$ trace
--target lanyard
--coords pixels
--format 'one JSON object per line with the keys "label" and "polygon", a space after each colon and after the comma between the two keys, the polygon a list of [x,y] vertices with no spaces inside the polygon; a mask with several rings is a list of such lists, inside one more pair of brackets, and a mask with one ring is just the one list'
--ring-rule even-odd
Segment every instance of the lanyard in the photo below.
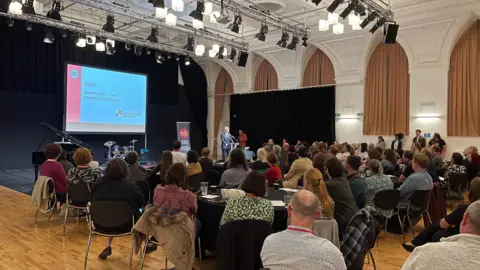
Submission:
{"label": "lanyard", "polygon": [[297,231],[301,232],[310,233],[313,235],[315,234],[310,230],[297,228],[295,227],[290,226],[286,229],[289,230]]}

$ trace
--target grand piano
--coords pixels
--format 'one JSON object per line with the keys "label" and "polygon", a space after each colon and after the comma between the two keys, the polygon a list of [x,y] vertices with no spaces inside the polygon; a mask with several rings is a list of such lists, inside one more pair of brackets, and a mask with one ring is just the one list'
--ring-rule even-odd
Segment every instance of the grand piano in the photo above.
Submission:
{"label": "grand piano", "polygon": [[[78,139],[56,128],[47,123],[43,122],[42,121],[41,125],[54,133],[62,139],[61,144],[63,150],[66,154],[68,160],[72,161],[74,152],[79,148],[88,148],[93,153],[93,148],[89,145]],[[35,182],[38,177],[38,172],[39,166],[43,164],[46,159],[43,151],[37,151],[40,149],[36,149],[36,151],[32,152],[32,163],[34,167],[35,173]],[[43,140],[42,143],[43,145]]]}

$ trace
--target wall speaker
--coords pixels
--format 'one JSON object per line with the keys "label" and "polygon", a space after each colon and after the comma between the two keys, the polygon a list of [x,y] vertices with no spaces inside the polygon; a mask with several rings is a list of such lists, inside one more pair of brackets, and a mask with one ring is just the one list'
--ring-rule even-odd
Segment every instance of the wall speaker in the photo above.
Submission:
{"label": "wall speaker", "polygon": [[247,52],[241,51],[240,52],[238,64],[238,66],[243,67],[245,67],[248,59],[248,55],[249,56]]}
{"label": "wall speaker", "polygon": [[398,31],[399,25],[393,22],[387,22],[384,26],[384,43],[389,44],[395,44]]}

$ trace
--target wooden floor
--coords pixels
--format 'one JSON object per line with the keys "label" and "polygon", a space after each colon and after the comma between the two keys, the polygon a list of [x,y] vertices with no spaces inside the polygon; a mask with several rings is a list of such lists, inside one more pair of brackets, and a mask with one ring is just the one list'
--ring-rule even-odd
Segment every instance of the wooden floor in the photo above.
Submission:
{"label": "wooden floor", "polygon": [[[0,186],[0,207],[1,211],[0,218],[0,269],[83,269],[85,250],[88,238],[88,230],[84,220],[77,229],[75,217],[70,219],[67,226],[67,234],[63,237],[63,219],[54,211],[50,226],[48,224],[46,215],[40,213],[36,225],[33,224],[36,207],[31,204],[30,196]],[[129,264],[128,257],[131,243],[128,237],[116,238],[112,245],[113,255],[104,261],[97,257],[104,247],[104,238],[94,236],[89,254],[88,269],[128,269]],[[404,239],[400,236],[389,234],[385,237],[382,231],[379,241],[379,246],[372,250],[378,270],[400,269],[409,254],[400,246]],[[146,257],[144,269],[162,269],[165,265],[165,258],[160,248]],[[201,266],[196,260],[195,269],[215,270],[215,259],[204,259]],[[139,256],[134,255],[133,262],[133,269],[140,269],[140,264]],[[373,269],[372,264],[365,264],[364,269]],[[407,237],[408,242],[411,238],[411,232]],[[174,267],[170,263],[168,267]],[[419,225],[418,230],[422,229]]]}

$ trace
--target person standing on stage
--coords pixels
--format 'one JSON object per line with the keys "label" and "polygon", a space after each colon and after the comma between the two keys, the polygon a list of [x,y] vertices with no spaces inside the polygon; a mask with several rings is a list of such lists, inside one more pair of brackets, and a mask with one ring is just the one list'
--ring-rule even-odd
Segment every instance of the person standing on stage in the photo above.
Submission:
{"label": "person standing on stage", "polygon": [[222,159],[225,160],[227,159],[229,154],[231,150],[231,143],[233,143],[233,139],[231,134],[229,132],[229,127],[225,126],[224,131],[221,135],[221,141],[222,155]]}
{"label": "person standing on stage", "polygon": [[247,144],[248,139],[247,135],[243,132],[244,131],[240,129],[238,135],[239,133],[239,144],[242,149],[246,149],[245,148]]}

